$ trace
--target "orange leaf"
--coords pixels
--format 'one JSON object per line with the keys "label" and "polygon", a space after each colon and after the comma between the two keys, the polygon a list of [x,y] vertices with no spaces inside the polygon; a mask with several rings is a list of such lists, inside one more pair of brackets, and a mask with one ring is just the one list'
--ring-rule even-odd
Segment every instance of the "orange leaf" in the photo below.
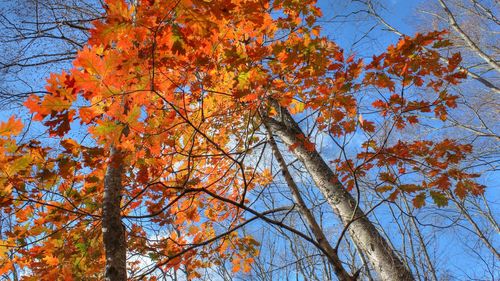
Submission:
{"label": "orange leaf", "polygon": [[0,123],[0,136],[5,136],[9,137],[17,135],[22,131],[23,127],[22,121],[18,119],[17,119],[13,116],[11,116],[8,121]]}
{"label": "orange leaf", "polygon": [[46,256],[42,259],[49,265],[55,266],[60,264],[58,263],[60,263],[58,258],[52,255],[47,255],[49,256]]}
{"label": "orange leaf", "polygon": [[426,196],[425,193],[421,193],[416,196],[415,197],[412,201],[413,205],[417,208],[420,208],[425,205],[425,200]]}

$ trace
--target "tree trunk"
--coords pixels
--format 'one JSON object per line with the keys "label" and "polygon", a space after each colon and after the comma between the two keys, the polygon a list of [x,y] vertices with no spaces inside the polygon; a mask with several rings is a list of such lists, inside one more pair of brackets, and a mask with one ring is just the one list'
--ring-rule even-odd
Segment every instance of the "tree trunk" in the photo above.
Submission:
{"label": "tree trunk", "polygon": [[339,217],[348,231],[353,240],[368,259],[371,264],[382,280],[400,281],[415,280],[409,269],[405,267],[396,253],[388,244],[361,210],[352,196],[342,185],[335,174],[325,162],[316,150],[311,151],[307,150],[299,138],[303,133],[298,125],[293,119],[286,109],[281,107],[274,101],[274,105],[282,120],[277,122],[274,118],[264,117],[264,122],[268,124],[273,132],[279,136],[286,145],[291,146],[295,144],[299,144],[293,151],[294,155],[301,161],[311,176],[313,180],[334,211]]}
{"label": "tree trunk", "polygon": [[111,146],[110,153],[110,157],[104,180],[104,192],[102,218],[102,229],[106,260],[105,277],[105,281],[127,281],[126,264],[126,249],[125,230],[121,220],[121,195],[123,187],[122,182],[123,166],[121,153]]}
{"label": "tree trunk", "polygon": [[304,218],[308,225],[316,240],[326,255],[328,260],[333,267],[336,275],[340,281],[351,281],[356,280],[356,276],[351,276],[344,268],[340,259],[337,254],[337,251],[333,248],[311,212],[307,207],[301,195],[298,187],[292,177],[289,171],[286,163],[275,141],[270,128],[266,122],[265,124],[268,135],[269,143],[281,169],[283,175],[288,186],[289,187],[299,212]]}

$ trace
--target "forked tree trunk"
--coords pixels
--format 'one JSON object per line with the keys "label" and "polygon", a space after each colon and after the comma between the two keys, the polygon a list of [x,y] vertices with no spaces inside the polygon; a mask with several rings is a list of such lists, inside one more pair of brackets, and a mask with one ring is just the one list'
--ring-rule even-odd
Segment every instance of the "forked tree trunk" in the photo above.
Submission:
{"label": "forked tree trunk", "polygon": [[298,187],[293,179],[291,174],[288,169],[287,165],[274,139],[271,129],[267,123],[265,123],[266,129],[268,133],[268,140],[272,150],[281,169],[284,178],[291,192],[300,215],[304,218],[310,230],[326,255],[329,262],[332,266],[336,275],[340,281],[355,281],[357,276],[351,276],[345,269],[340,259],[337,254],[337,252],[331,245],[315,218],[313,214],[307,207],[301,195]]}
{"label": "forked tree trunk", "polygon": [[392,249],[359,207],[353,197],[342,185],[332,170],[325,162],[316,150],[310,151],[305,148],[299,136],[304,134],[298,125],[293,119],[286,109],[282,108],[274,102],[275,107],[281,120],[277,122],[274,118],[263,117],[271,129],[274,134],[278,135],[285,144],[289,146],[300,144],[293,149],[294,155],[300,160],[329,204],[342,221],[344,226],[348,227],[348,231],[353,240],[369,261],[382,280],[393,281],[409,281],[415,279],[409,269],[405,267],[394,250]]}
{"label": "forked tree trunk", "polygon": [[125,230],[122,224],[120,204],[121,204],[123,166],[122,159],[122,155],[113,147],[110,148],[110,157],[104,180],[104,192],[102,218],[102,229],[105,252],[106,263],[105,272],[105,281],[127,281],[126,264],[126,248]]}

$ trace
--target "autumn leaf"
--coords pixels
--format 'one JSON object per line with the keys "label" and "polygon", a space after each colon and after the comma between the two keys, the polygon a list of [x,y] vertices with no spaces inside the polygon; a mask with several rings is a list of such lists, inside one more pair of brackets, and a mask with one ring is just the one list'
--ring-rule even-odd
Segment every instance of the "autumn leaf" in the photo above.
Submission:
{"label": "autumn leaf", "polygon": [[43,259],[46,263],[47,264],[52,266],[56,266],[59,265],[60,262],[58,258],[52,255],[48,255],[43,258]]}
{"label": "autumn leaf", "polygon": [[251,266],[254,262],[254,259],[253,258],[249,258],[245,260],[243,264],[243,271],[244,273],[248,273],[250,272],[252,268]]}
{"label": "autumn leaf", "polygon": [[21,132],[23,128],[23,124],[21,120],[17,119],[13,116],[12,116],[5,122],[1,122],[0,125],[0,136],[12,137],[13,136],[17,135]]}
{"label": "autumn leaf", "polygon": [[413,198],[412,202],[415,208],[420,208],[424,206],[425,206],[425,204],[426,194],[422,192],[423,193],[420,193],[416,196]]}
{"label": "autumn leaf", "polygon": [[384,185],[379,187],[378,188],[377,186],[376,191],[381,193],[389,191],[393,189],[394,189],[394,187],[389,185]]}
{"label": "autumn leaf", "polygon": [[446,195],[441,192],[435,191],[430,191],[430,195],[433,200],[438,207],[443,207],[448,205],[448,200],[446,196]]}
{"label": "autumn leaf", "polygon": [[303,102],[295,100],[292,100],[291,104],[290,105],[290,113],[294,114],[298,114],[303,112],[305,108],[305,104]]}
{"label": "autumn leaf", "polygon": [[423,189],[423,187],[418,185],[412,184],[403,184],[398,186],[399,188],[400,189],[406,192],[411,193],[418,191]]}

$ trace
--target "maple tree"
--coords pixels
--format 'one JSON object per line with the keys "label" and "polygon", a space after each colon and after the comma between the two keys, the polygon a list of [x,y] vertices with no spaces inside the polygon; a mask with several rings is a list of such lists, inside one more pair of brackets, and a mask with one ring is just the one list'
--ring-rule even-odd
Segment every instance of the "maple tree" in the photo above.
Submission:
{"label": "maple tree", "polygon": [[[234,271],[249,271],[259,242],[237,230],[258,218],[300,235],[297,231],[265,215],[289,210],[282,208],[260,212],[248,205],[250,191],[274,181],[270,169],[261,169],[260,159],[253,154],[269,141],[276,156],[280,160],[280,149],[287,149],[302,163],[329,205],[346,227],[340,236],[349,235],[383,280],[413,280],[412,275],[371,222],[350,191],[359,188],[357,180],[364,175],[376,175],[379,186],[376,191],[390,201],[403,194],[410,196],[416,208],[432,201],[439,206],[447,205],[447,191],[459,197],[482,194],[484,188],[474,182],[475,175],[456,167],[473,147],[451,139],[388,142],[388,134],[420,124],[422,116],[434,116],[446,121],[448,109],[456,106],[456,96],[447,91],[448,86],[459,83],[466,75],[458,69],[461,54],[452,54],[445,65],[436,51],[448,46],[443,30],[402,38],[384,52],[367,61],[348,55],[332,41],[321,35],[321,27],[316,21],[322,14],[314,1],[256,1],[191,0],[169,1],[147,0],[130,3],[120,0],[108,0],[104,19],[95,21],[88,44],[79,52],[71,70],[50,76],[45,96],[31,95],[24,104],[34,115],[33,120],[44,123],[55,145],[35,141],[15,141],[24,126],[14,117],[0,125],[2,211],[16,222],[2,242],[2,274],[22,268],[27,280],[54,279],[62,275],[66,280],[93,279],[124,280],[128,277],[156,279],[154,271],[184,266],[189,278],[200,277],[200,269],[209,268],[224,260],[231,260]],[[322,158],[314,141],[297,120],[305,116],[314,122],[316,130],[336,141],[359,133],[365,139],[351,160],[346,153],[328,163]],[[330,245],[301,200],[299,192],[282,158],[280,164],[296,202],[315,235],[310,241],[329,258],[340,280],[356,280],[356,274],[343,268],[335,246]],[[88,137],[77,139],[74,132],[87,131]],[[134,257],[146,257],[151,263],[146,266]],[[280,148],[272,138],[275,134],[285,145]],[[360,106],[371,108],[370,114],[361,114]],[[425,91],[426,95],[410,92],[412,88]]]}

